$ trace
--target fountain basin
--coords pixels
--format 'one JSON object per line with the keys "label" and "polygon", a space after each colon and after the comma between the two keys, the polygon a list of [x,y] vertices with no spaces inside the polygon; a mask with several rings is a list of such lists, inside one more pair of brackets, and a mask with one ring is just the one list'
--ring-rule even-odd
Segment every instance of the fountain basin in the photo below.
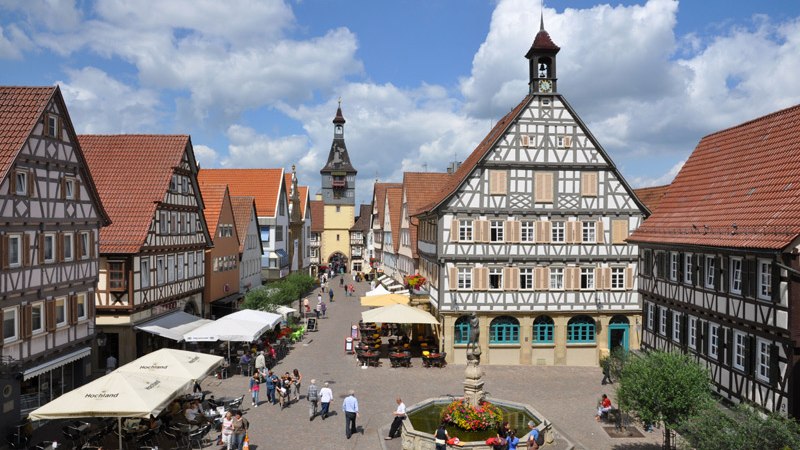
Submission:
{"label": "fountain basin", "polygon": [[[441,411],[455,399],[451,397],[440,397],[425,400],[407,408],[408,420],[404,420],[401,435],[403,450],[435,450],[434,438],[433,434],[439,425]],[[529,433],[528,421],[533,420],[540,432],[544,429],[547,422],[541,414],[529,405],[503,400],[491,398],[486,399],[501,409],[504,415],[504,421],[508,421],[512,429],[516,429],[520,440]],[[486,449],[485,439],[496,435],[496,429],[492,428],[487,430],[470,432],[459,429],[453,425],[447,427],[448,432],[451,437],[458,437],[462,442],[464,448],[475,448]]]}

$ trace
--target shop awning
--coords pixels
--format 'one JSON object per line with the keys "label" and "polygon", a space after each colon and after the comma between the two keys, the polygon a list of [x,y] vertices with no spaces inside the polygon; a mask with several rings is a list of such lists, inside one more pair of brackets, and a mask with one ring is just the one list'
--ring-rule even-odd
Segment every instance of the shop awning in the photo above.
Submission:
{"label": "shop awning", "polygon": [[23,372],[23,380],[27,380],[34,377],[59,367],[83,358],[91,354],[91,347],[86,347],[58,357],[44,363],[28,369]]}
{"label": "shop awning", "polygon": [[201,318],[182,311],[176,311],[171,313],[149,321],[136,326],[133,328],[143,331],[177,341],[183,340],[183,335],[201,326],[213,321]]}

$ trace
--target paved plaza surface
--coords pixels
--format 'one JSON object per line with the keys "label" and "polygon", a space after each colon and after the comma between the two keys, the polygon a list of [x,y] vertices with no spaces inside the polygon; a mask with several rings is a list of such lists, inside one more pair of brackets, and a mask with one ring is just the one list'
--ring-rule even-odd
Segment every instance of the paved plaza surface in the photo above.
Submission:
{"label": "paved plaza surface", "polygon": [[[202,387],[216,397],[246,395],[243,410],[251,425],[250,438],[251,449],[298,448],[331,449],[400,449],[400,439],[385,440],[396,404],[394,399],[400,395],[408,407],[427,398],[445,395],[463,396],[464,365],[450,365],[444,368],[423,368],[418,357],[413,359],[411,368],[391,368],[388,360],[382,360],[382,367],[362,369],[357,363],[354,356],[345,354],[344,341],[352,324],[357,324],[362,308],[358,299],[370,286],[366,283],[357,283],[355,297],[345,297],[337,276],[329,284],[334,286],[335,301],[328,305],[327,318],[318,321],[318,331],[308,333],[273,370],[279,375],[297,368],[303,375],[302,398],[284,409],[266,402],[266,391],[262,386],[260,407],[252,408],[247,389],[248,381],[246,377],[235,375],[223,380],[207,378]],[[598,398],[605,392],[614,400],[613,386],[600,386],[602,376],[600,368],[568,367],[482,366],[484,370],[485,390],[492,396],[531,405],[574,443],[576,448],[593,449],[660,449],[661,433],[659,429],[640,438],[610,438],[594,417]],[[304,397],[311,379],[316,379],[319,387],[327,380],[335,395],[331,408],[333,415],[324,421],[318,417],[309,422],[308,404]],[[361,412],[357,424],[362,432],[346,439],[344,414],[340,409],[349,389],[355,390]],[[559,444],[544,448],[566,448],[562,440]],[[310,297],[311,306],[316,304],[316,295]],[[521,436],[528,430],[518,430]]]}

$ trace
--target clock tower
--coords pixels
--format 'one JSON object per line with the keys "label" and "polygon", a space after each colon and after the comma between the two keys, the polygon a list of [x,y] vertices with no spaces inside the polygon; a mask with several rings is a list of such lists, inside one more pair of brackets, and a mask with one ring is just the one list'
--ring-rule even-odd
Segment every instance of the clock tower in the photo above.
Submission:
{"label": "clock tower", "polygon": [[543,14],[540,20],[540,30],[536,35],[533,43],[530,49],[525,56],[529,61],[529,92],[532,94],[548,94],[557,92],[556,85],[557,80],[556,73],[556,55],[560,49],[551,39],[548,32],[544,29]]}
{"label": "clock tower", "polygon": [[333,122],[334,126],[334,136],[326,164],[320,171],[321,177],[322,199],[324,207],[324,230],[321,237],[320,250],[320,265],[326,265],[341,269],[350,270],[350,246],[349,229],[354,225],[355,215],[355,186],[357,171],[352,165],[346,148],[344,136],[345,121],[340,102]]}

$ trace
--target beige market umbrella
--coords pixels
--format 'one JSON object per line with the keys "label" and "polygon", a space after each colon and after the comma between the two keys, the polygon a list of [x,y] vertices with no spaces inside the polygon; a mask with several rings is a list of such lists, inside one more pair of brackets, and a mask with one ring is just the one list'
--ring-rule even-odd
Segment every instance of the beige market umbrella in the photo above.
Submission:
{"label": "beige market umbrella", "polygon": [[408,296],[399,294],[387,293],[387,294],[372,296],[365,296],[360,298],[361,304],[363,306],[377,307],[388,306],[395,304],[400,304],[407,305],[410,300]]}
{"label": "beige market umbrella", "polygon": [[147,374],[154,378],[169,377],[175,377],[190,381],[202,379],[218,367],[223,362],[223,357],[201,353],[174,349],[163,348],[143,356],[117,369],[118,372]]}
{"label": "beige market umbrella", "polygon": [[[165,376],[155,377],[151,374],[115,371],[66,393],[30,413],[31,420],[94,417],[117,417],[120,431],[123,417],[149,417],[149,415],[157,415],[174,399],[186,391],[191,384],[191,380]],[[120,432],[120,449],[122,449],[122,440]]]}
{"label": "beige market umbrella", "polygon": [[434,316],[427,312],[420,309],[401,304],[391,305],[363,311],[361,319],[365,322],[408,324],[426,324],[437,325],[439,322]]}

